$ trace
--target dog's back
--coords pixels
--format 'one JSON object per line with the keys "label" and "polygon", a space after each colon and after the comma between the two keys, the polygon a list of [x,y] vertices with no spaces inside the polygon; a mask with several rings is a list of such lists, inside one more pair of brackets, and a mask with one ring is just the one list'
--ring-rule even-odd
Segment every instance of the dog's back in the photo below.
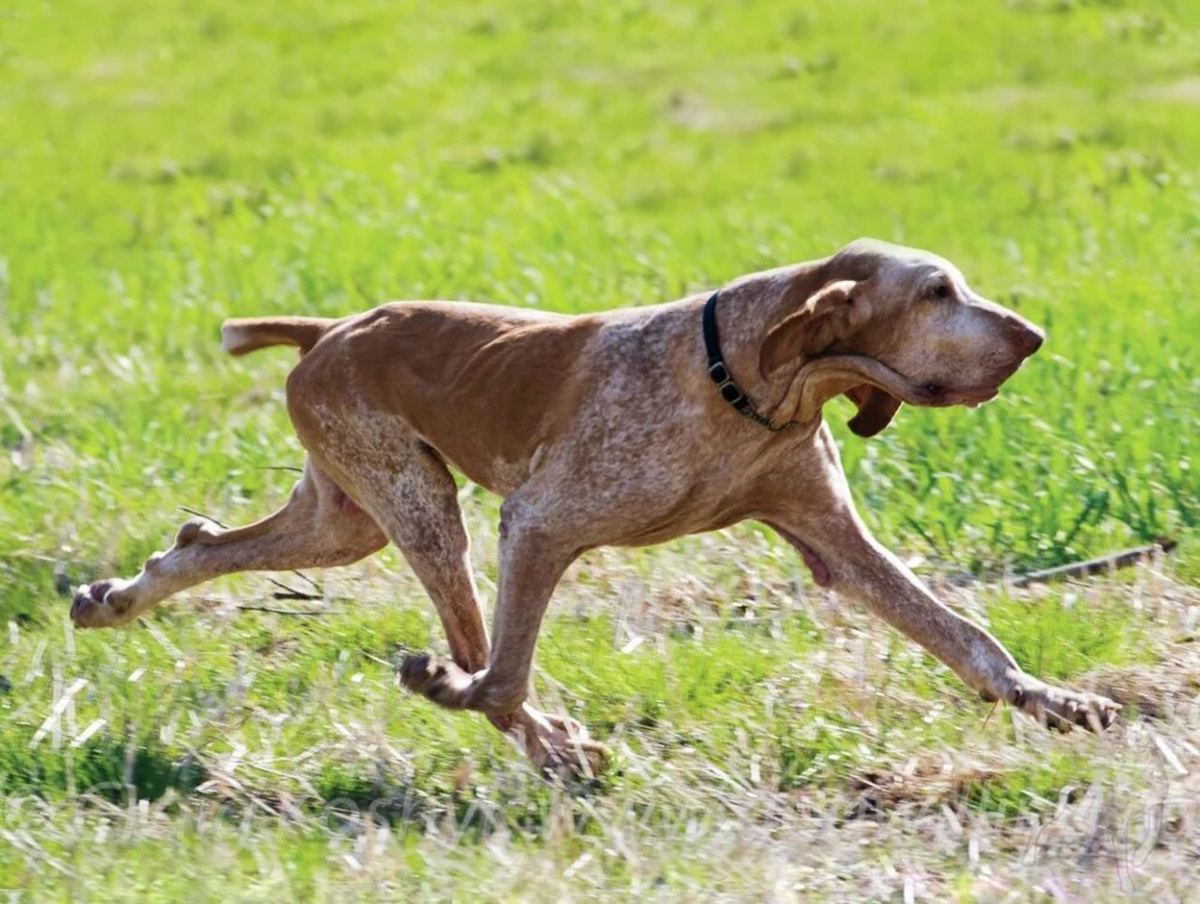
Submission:
{"label": "dog's back", "polygon": [[339,398],[354,397],[356,408],[397,417],[475,482],[501,493],[523,477],[534,450],[568,422],[579,386],[578,373],[582,349],[604,321],[593,314],[575,317],[532,310],[462,302],[416,302],[392,302],[361,314],[338,319],[288,317],[229,320],[223,327],[223,347],[235,355],[278,344],[299,347],[303,359],[289,377],[287,391],[293,421],[339,405]]}

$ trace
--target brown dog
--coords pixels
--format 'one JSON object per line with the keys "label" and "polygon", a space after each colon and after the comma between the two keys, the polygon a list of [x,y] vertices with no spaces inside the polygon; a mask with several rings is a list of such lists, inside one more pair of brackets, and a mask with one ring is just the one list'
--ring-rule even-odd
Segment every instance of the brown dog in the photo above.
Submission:
{"label": "brown dog", "polygon": [[[583,552],[604,545],[646,545],[755,518],[769,524],[798,549],[817,581],[856,598],[940,659],[987,700],[1003,700],[1064,731],[1076,724],[1098,730],[1112,722],[1118,706],[1099,696],[1054,688],[1024,673],[990,634],[945,607],[869,533],[856,512],[821,405],[844,392],[859,408],[849,426],[862,437],[884,430],[903,402],[924,406],[983,403],[1042,344],[1043,333],[1017,315],[977,296],[951,264],[926,252],[858,241],[829,258],[739,278],[711,296],[576,317],[464,303],[399,302],[344,319],[274,318],[228,321],[223,330],[225,348],[235,355],[278,343],[299,346],[303,358],[286,381],[289,413],[310,459],[286,507],[245,529],[220,530],[201,520],[183,525],[171,550],[151,558],[136,577],[81,586],[70,611],[77,626],[101,627],[127,623],[174,592],[228,572],[342,566],[395,542],[427,589],[447,631],[453,661],[413,656],[401,668],[404,684],[445,707],[478,710],[517,740],[538,764],[599,763],[600,749],[573,720],[547,716],[526,704],[536,637],[551,593],[567,566]],[[501,497],[499,590],[489,648],[450,466]]]}

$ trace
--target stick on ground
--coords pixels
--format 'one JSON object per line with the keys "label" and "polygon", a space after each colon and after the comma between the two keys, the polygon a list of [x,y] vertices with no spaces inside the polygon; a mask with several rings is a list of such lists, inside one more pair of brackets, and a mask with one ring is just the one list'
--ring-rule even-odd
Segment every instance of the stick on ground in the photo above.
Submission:
{"label": "stick on ground", "polygon": [[1021,587],[1036,583],[1101,574],[1132,566],[1162,553],[1168,553],[1176,547],[1177,542],[1172,539],[1164,538],[1152,544],[1121,551],[1088,560],[1031,572],[1018,576],[1012,582],[1013,586]]}

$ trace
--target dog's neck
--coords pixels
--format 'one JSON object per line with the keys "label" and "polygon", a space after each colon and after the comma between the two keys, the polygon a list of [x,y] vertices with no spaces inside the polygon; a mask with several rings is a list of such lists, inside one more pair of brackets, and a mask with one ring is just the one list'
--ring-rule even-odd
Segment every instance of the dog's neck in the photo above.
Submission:
{"label": "dog's neck", "polygon": [[717,316],[722,356],[734,380],[759,412],[780,423],[781,405],[806,359],[800,357],[769,374],[762,374],[760,354],[764,339],[770,329],[794,311],[798,298],[802,301],[810,292],[795,292],[796,279],[812,283],[811,291],[815,291],[828,280],[827,259],[778,268],[741,277],[720,290]]}

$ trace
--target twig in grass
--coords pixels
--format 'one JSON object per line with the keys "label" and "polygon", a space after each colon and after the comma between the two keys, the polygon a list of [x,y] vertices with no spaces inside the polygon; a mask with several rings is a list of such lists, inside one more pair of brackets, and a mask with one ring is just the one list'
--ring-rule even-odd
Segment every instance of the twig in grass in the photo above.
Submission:
{"label": "twig in grass", "polygon": [[985,719],[981,728],[986,730],[986,728],[999,705],[999,701],[994,701]]}
{"label": "twig in grass", "polygon": [[182,511],[205,519],[223,529],[229,529],[228,526],[200,511],[181,505],[177,507]]}
{"label": "twig in grass", "polygon": [[260,611],[278,615],[297,616],[322,616],[332,614],[332,610],[328,609],[294,610],[255,604],[239,604],[236,608],[242,611]]}
{"label": "twig in grass", "polygon": [[282,471],[286,471],[298,473],[303,473],[303,468],[292,466],[259,466],[255,469],[263,470]]}
{"label": "twig in grass", "polygon": [[383,659],[371,653],[364,649],[360,648],[360,654],[377,663],[385,666],[393,670],[397,668],[397,663]]}
{"label": "twig in grass", "polygon": [[323,594],[323,589],[316,581],[302,572],[297,570],[292,570],[291,573],[296,576],[305,581],[317,591]]}
{"label": "twig in grass", "polygon": [[1177,543],[1174,539],[1164,538],[1153,544],[1134,548],[1083,561],[1031,572],[1017,576],[1012,582],[1014,586],[1023,587],[1030,584],[1100,574],[1135,565],[1160,553],[1168,553],[1176,547]]}
{"label": "twig in grass", "polygon": [[[287,599],[296,600],[317,601],[323,599],[323,594],[319,593],[316,595],[297,590],[273,578],[268,577],[267,581],[282,589],[273,593],[272,598],[279,600]],[[301,577],[308,581],[319,591],[321,588],[315,582],[303,575],[295,572]]]}

